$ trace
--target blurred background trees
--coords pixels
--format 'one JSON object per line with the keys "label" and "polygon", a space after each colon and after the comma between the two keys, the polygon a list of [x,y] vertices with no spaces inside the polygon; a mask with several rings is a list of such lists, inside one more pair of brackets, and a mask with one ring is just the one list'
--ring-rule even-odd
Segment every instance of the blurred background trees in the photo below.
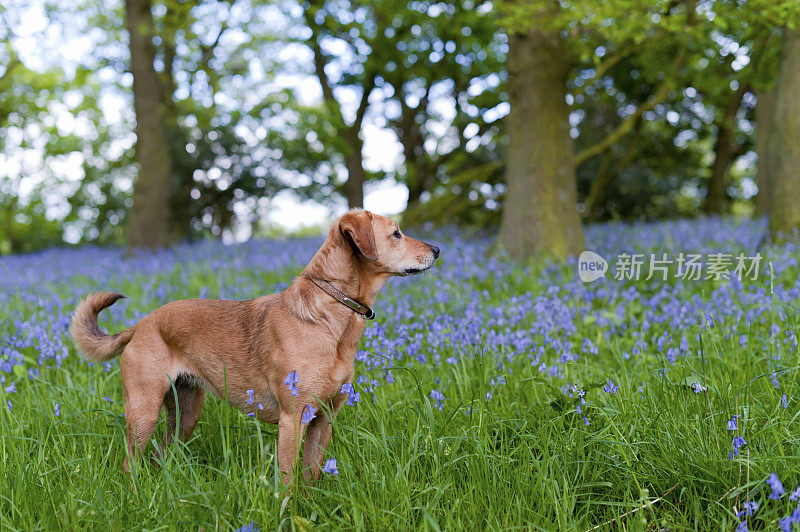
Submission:
{"label": "blurred background trees", "polygon": [[486,1],[316,0],[111,0],[24,0],[0,6],[0,253],[28,251],[65,242],[126,243],[132,247],[155,247],[198,238],[242,239],[270,231],[279,213],[319,205],[331,212],[366,204],[379,195],[410,224],[456,224],[497,230],[501,246],[516,257],[542,253],[560,258],[583,250],[582,223],[710,215],[768,216],[774,237],[800,228],[799,4],[792,0],[610,0],[606,2],[538,0]]}

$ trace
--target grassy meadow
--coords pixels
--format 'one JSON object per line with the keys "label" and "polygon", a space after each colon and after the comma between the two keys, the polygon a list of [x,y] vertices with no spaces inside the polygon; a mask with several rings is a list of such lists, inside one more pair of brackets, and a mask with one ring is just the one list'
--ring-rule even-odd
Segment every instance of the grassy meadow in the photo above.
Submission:
{"label": "grassy meadow", "polygon": [[[800,482],[798,304],[800,296],[800,250],[796,244],[759,247],[764,225],[721,218],[643,225],[600,225],[587,228],[587,247],[613,263],[620,254],[763,254],[757,279],[679,279],[674,269],[664,278],[614,279],[612,271],[593,284],[579,281],[576,263],[515,265],[489,253],[490,239],[449,232],[426,236],[443,249],[438,265],[426,275],[390,280],[376,304],[377,320],[368,326],[356,363],[356,387],[361,401],[342,409],[328,453],[339,469],[312,486],[300,481],[292,497],[280,486],[275,457],[277,426],[262,425],[210,395],[193,438],[139,468],[132,477],[123,475],[124,441],[123,401],[118,361],[92,365],[80,359],[67,331],[70,314],[81,295],[99,289],[119,291],[128,297],[101,314],[101,326],[115,332],[170,300],[196,297],[244,299],[284,289],[321,243],[318,238],[255,241],[233,246],[202,242],[147,256],[125,258],[121,249],[57,249],[0,259],[0,530],[74,529],[222,530],[253,527],[264,530],[393,529],[672,530],[776,529],[800,522],[796,489]],[[164,420],[155,436],[165,436]]]}

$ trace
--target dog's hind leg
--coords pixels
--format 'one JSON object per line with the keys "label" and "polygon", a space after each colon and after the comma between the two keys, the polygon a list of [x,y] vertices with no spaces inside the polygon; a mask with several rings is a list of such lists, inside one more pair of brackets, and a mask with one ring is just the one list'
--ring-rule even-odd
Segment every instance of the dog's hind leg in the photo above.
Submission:
{"label": "dog's hind leg", "polygon": [[[178,430],[177,435],[181,441],[186,441],[193,432],[200,418],[205,397],[205,392],[203,388],[186,383],[179,377],[173,388],[172,384],[167,390],[163,401],[167,412],[168,430],[163,446],[167,446],[172,443],[176,433],[176,426]],[[177,409],[175,400],[177,395]]]}
{"label": "dog's hind leg", "polygon": [[129,345],[124,352],[121,364],[121,371],[125,400],[125,413],[127,424],[127,447],[128,455],[124,461],[123,468],[125,472],[129,472],[131,468],[131,460],[136,460],[137,454],[143,452],[156,427],[159,417],[161,407],[170,382],[165,371],[161,371],[153,362],[154,356],[143,356]]}

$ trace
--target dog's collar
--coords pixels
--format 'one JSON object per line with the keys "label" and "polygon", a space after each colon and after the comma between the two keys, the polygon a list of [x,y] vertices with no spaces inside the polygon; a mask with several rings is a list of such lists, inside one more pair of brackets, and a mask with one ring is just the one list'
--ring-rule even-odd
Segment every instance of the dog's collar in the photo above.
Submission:
{"label": "dog's collar", "polygon": [[348,296],[336,288],[328,281],[312,277],[308,277],[313,283],[329,295],[355,312],[363,316],[367,319],[371,320],[375,318],[375,314],[372,308]]}

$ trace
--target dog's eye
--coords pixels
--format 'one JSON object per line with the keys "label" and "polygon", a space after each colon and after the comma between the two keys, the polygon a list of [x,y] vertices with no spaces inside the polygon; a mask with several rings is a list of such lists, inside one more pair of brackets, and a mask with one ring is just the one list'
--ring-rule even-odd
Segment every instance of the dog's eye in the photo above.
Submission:
{"label": "dog's eye", "polygon": [[394,237],[397,238],[401,238],[401,234],[399,230],[395,230],[395,232],[393,234]]}

